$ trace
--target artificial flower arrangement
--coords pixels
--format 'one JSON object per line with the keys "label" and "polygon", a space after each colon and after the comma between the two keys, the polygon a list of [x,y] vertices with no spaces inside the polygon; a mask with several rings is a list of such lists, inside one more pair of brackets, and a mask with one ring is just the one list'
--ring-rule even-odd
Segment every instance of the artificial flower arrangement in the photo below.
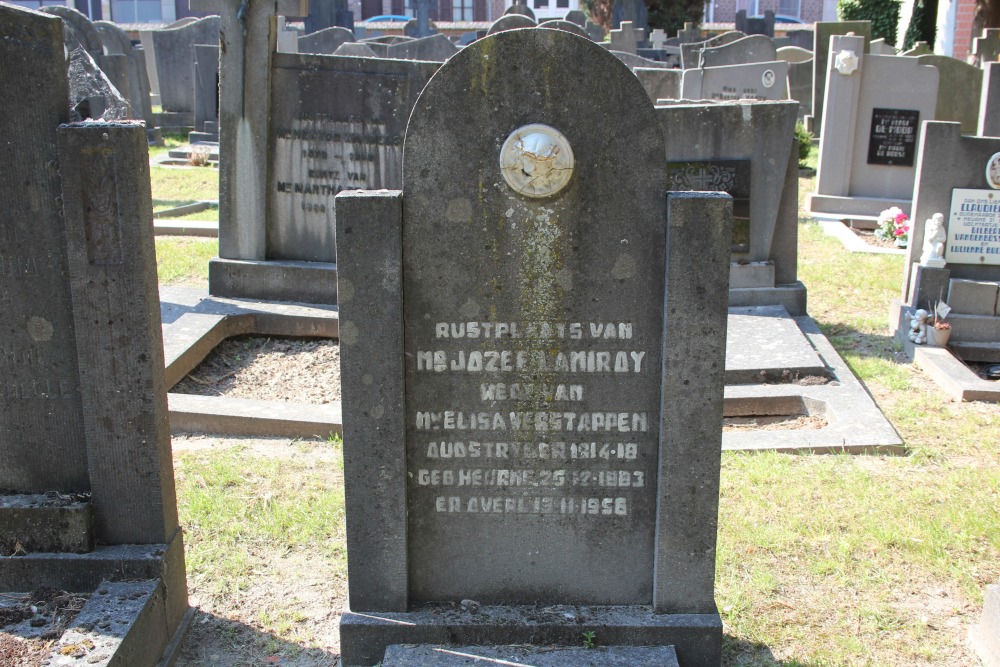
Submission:
{"label": "artificial flower arrangement", "polygon": [[885,241],[894,241],[897,246],[902,247],[906,247],[908,243],[910,228],[908,216],[902,210],[897,207],[892,207],[881,212],[877,222],[878,226],[874,232],[874,236],[879,239]]}

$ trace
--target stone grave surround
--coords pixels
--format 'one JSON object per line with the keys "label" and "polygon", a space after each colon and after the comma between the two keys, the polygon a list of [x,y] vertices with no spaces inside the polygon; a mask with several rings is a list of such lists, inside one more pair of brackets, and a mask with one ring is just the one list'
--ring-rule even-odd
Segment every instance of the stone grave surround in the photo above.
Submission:
{"label": "stone grave surround", "polygon": [[838,216],[878,216],[881,211],[896,206],[909,213],[916,168],[915,158],[923,121],[933,120],[935,115],[939,76],[937,69],[910,57],[867,55],[863,53],[864,37],[839,35],[831,39],[823,121],[823,135],[820,145],[816,191],[809,196],[807,207],[811,213]]}
{"label": "stone grave surround", "polygon": [[[927,122],[920,149],[909,245],[902,286],[902,306],[894,304],[891,324],[898,335],[905,337],[909,329],[909,313],[918,308],[932,309],[935,301],[943,297],[954,309],[947,319],[952,324],[951,349],[966,360],[1000,362],[1000,311],[997,306],[1000,287],[1000,159],[1000,138],[963,136],[958,123]],[[943,269],[919,266],[924,244],[925,221],[937,213],[943,214],[947,233],[944,257],[947,263]],[[996,162],[996,185],[990,185],[987,169]]]}
{"label": "stone grave surround", "polygon": [[[0,60],[7,64],[0,73],[0,96],[20,101],[0,118],[0,159],[19,166],[17,176],[0,180],[0,207],[5,213],[0,261],[5,280],[0,300],[5,320],[0,345],[6,352],[0,418],[0,534],[0,591],[33,591],[44,585],[75,592],[92,592],[104,580],[145,579],[157,590],[140,652],[130,664],[154,665],[187,611],[182,537],[176,513],[156,278],[145,127],[140,122],[69,124],[67,71],[61,20],[36,12],[0,4]],[[70,515],[40,495],[49,492],[89,494],[89,501],[72,503]],[[28,554],[10,558],[9,537],[16,536]]]}
{"label": "stone grave surround", "polygon": [[729,306],[783,305],[791,316],[806,315],[806,288],[797,278],[798,189],[798,147],[793,135],[799,105],[795,101],[772,102],[743,100],[736,102],[657,104],[656,113],[665,137],[669,191],[725,191],[734,198],[734,234],[731,256]]}
{"label": "stone grave surround", "polygon": [[479,40],[448,61],[428,83],[411,114],[405,138],[402,191],[351,191],[337,196],[346,504],[350,607],[342,616],[340,633],[344,665],[374,665],[390,644],[537,644],[577,647],[582,632],[594,630],[605,646],[674,646],[683,665],[719,665],[722,635],[713,592],[731,199],[719,193],[665,193],[664,143],[651,102],[631,71],[598,45],[560,30],[507,30]]}

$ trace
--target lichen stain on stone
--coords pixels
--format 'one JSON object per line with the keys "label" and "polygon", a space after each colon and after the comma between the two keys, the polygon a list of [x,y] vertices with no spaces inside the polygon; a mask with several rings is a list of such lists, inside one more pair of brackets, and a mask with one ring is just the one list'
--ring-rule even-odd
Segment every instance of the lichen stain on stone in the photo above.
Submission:
{"label": "lichen stain on stone", "polygon": [[617,258],[614,265],[611,270],[611,275],[613,279],[624,281],[632,278],[635,274],[637,265],[635,260],[629,253],[622,253]]}
{"label": "lichen stain on stone", "polygon": [[496,73],[497,57],[495,45],[497,40],[489,39],[484,39],[480,47],[481,55],[479,59],[473,61],[472,82],[473,86],[478,86],[484,96],[490,89]]}
{"label": "lichen stain on stone", "polygon": [[472,204],[467,198],[462,197],[451,200],[447,205],[445,215],[448,221],[455,224],[467,223],[471,222],[473,210]]}

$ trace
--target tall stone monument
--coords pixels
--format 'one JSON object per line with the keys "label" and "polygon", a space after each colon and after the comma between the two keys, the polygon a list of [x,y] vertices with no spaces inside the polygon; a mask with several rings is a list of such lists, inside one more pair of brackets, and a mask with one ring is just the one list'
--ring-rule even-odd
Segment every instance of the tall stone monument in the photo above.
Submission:
{"label": "tall stone monument", "polygon": [[336,197],[350,602],[340,625],[344,665],[371,665],[381,661],[388,646],[406,644],[533,645],[579,647],[586,631],[601,638],[600,664],[640,664],[618,654],[648,647],[664,665],[671,645],[684,667],[720,664],[721,623],[713,596],[732,198],[723,193],[666,193],[665,147],[651,101],[629,69],[598,45],[565,31],[536,28],[500,32],[469,45],[441,68],[423,90],[406,128],[402,191],[345,192]]}

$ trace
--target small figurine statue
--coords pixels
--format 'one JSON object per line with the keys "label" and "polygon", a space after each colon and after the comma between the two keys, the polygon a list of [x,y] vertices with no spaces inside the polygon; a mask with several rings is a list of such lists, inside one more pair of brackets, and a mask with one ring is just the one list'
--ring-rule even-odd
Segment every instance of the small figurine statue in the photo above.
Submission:
{"label": "small figurine statue", "polygon": [[926,343],[927,337],[926,328],[927,330],[927,321],[929,314],[927,310],[921,309],[917,309],[913,314],[910,321],[910,327],[911,331],[908,335],[909,340],[917,344],[922,344]]}
{"label": "small figurine statue", "polygon": [[925,221],[923,251],[920,260],[920,266],[932,268],[943,268],[947,265],[943,256],[944,248],[947,237],[945,232],[943,214],[935,213],[931,218]]}

